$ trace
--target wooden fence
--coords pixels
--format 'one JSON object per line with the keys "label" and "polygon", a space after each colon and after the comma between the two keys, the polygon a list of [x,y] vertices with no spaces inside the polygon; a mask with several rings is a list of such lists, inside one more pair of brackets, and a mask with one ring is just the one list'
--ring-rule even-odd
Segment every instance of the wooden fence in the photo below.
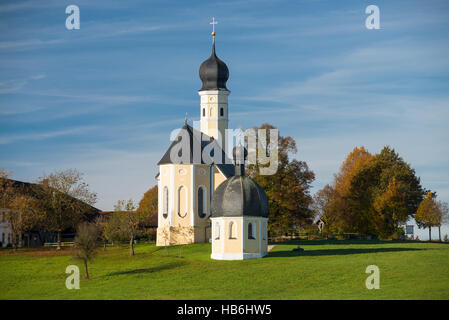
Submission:
{"label": "wooden fence", "polygon": [[[74,242],[61,242],[61,247],[72,247],[74,246]],[[58,243],[56,242],[52,243],[49,242],[45,243],[44,242],[44,247],[57,247],[58,245]]]}

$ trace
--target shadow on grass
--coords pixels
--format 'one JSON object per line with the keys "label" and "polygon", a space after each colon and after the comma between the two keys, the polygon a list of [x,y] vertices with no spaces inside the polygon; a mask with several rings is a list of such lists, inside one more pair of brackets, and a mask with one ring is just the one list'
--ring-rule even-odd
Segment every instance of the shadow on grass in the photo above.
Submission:
{"label": "shadow on grass", "polygon": [[292,244],[296,245],[299,243],[302,245],[329,245],[327,244],[336,245],[360,244],[372,245],[375,244],[381,244],[404,243],[416,243],[416,241],[398,241],[384,240],[386,241],[378,240],[300,240],[294,239],[296,240],[288,240],[280,242],[270,242],[269,244],[277,245],[288,244]]}
{"label": "shadow on grass", "polygon": [[166,270],[173,269],[182,266],[186,264],[186,263],[181,261],[179,262],[175,262],[164,264],[159,265],[154,267],[137,269],[136,269],[114,272],[106,274],[106,276],[130,275],[134,274],[138,274],[151,273]]}
{"label": "shadow on grass", "polygon": [[347,249],[330,249],[314,250],[294,251],[290,250],[278,251],[273,251],[268,253],[267,257],[284,257],[307,256],[317,256],[340,255],[360,254],[379,253],[390,252],[413,251],[419,251],[427,249],[405,248],[365,248],[367,249],[359,248],[351,248]]}

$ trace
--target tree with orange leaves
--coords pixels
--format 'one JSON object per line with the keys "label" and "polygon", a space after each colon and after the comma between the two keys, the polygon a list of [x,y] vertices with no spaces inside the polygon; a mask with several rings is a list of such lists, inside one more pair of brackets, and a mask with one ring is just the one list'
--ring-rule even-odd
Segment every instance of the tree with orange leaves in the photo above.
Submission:
{"label": "tree with orange leaves", "polygon": [[399,184],[394,177],[393,177],[385,191],[378,196],[374,201],[374,205],[375,213],[373,221],[377,232],[383,237],[389,236],[395,233],[398,229],[399,225],[405,223],[408,218],[408,213],[405,199],[405,193],[401,192]]}
{"label": "tree with orange leaves", "polygon": [[438,226],[440,222],[440,211],[437,203],[432,192],[428,192],[425,199],[421,202],[418,208],[417,212],[415,216],[415,220],[420,228],[429,228],[429,241],[431,241],[431,227]]}
{"label": "tree with orange leaves", "polygon": [[421,186],[420,179],[416,177],[414,169],[407,163],[390,147],[384,147],[380,153],[372,155],[362,147],[353,149],[344,162],[339,173],[335,175],[332,187],[334,191],[327,207],[324,219],[332,219],[335,232],[355,232],[366,235],[371,234],[381,237],[389,237],[399,231],[399,225],[415,214],[425,192]]}

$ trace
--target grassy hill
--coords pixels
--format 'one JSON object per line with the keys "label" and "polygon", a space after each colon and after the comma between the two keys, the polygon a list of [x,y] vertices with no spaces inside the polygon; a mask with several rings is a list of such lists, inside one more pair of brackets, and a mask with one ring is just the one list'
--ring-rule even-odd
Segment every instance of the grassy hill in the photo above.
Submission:
{"label": "grassy hill", "polygon": [[[129,258],[127,248],[108,248],[107,252],[102,251],[90,267],[91,280],[81,280],[81,290],[68,290],[65,286],[65,270],[68,265],[77,264],[83,274],[82,264],[72,258],[73,252],[66,249],[58,253],[53,249],[22,249],[15,253],[10,250],[0,250],[0,299],[449,299],[449,245],[436,243],[419,243],[351,241],[302,241],[302,247],[306,250],[300,254],[291,251],[296,245],[292,243],[277,245],[268,256],[262,259],[239,261],[215,261],[210,259],[210,244],[187,245],[182,248],[182,258],[178,258],[178,247],[170,247],[166,254],[164,249],[148,244],[136,245],[136,256]],[[368,276],[365,272],[366,267],[373,264],[380,268],[380,290],[367,290],[364,282]]]}

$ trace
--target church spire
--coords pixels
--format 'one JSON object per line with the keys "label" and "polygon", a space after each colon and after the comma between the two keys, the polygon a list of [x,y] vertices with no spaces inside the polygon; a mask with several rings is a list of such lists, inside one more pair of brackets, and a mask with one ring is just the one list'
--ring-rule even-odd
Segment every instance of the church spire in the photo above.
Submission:
{"label": "church spire", "polygon": [[230,92],[226,87],[226,83],[229,77],[229,70],[225,63],[217,57],[215,46],[215,26],[218,22],[213,17],[211,23],[212,27],[212,51],[210,57],[200,65],[199,75],[202,82],[202,86],[198,93],[201,97],[201,131],[207,135],[217,140],[220,146],[225,147],[224,143],[226,131],[228,127],[228,96]]}
{"label": "church spire", "polygon": [[229,91],[226,87],[226,83],[229,77],[229,72],[228,68],[224,62],[217,57],[215,47],[215,26],[218,22],[213,18],[211,23],[213,27],[212,34],[212,52],[210,57],[201,64],[199,72],[199,75],[202,82],[202,87],[199,91],[210,90],[224,90]]}
{"label": "church spire", "polygon": [[213,30],[211,34],[213,38],[213,42],[215,42],[215,25],[218,24],[218,21],[215,21],[214,17],[212,18],[212,22],[210,22],[211,26],[212,24]]}

